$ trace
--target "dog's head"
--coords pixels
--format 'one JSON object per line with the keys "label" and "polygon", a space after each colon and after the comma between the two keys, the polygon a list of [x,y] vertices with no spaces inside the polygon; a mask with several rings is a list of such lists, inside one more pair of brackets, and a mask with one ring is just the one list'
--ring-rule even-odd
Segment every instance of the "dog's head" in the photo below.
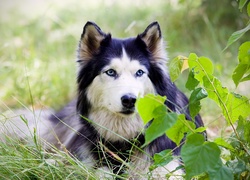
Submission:
{"label": "dog's head", "polygon": [[160,84],[162,75],[157,78],[157,73],[166,73],[165,67],[166,59],[165,47],[162,39],[160,27],[157,22],[153,22],[146,28],[144,32],[133,38],[121,39],[112,38],[110,34],[104,33],[94,22],[87,22],[83,29],[78,49],[78,60],[79,64],[78,81],[78,90],[79,92],[78,107],[82,115],[87,115],[90,109],[103,110],[124,116],[132,115],[135,111],[135,102],[139,96],[143,96],[148,93],[156,93],[156,87],[160,89],[157,84]]}

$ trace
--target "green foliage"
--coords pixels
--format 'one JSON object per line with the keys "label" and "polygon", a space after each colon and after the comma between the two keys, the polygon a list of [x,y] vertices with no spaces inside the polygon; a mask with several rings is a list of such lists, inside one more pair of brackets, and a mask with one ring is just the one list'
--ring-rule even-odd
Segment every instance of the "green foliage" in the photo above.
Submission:
{"label": "green foliage", "polygon": [[248,0],[239,0],[239,8],[242,12],[243,7],[247,4]]}
{"label": "green foliage", "polygon": [[[249,149],[250,145],[250,121],[246,119],[250,114],[250,109],[249,98],[229,91],[228,88],[222,86],[221,82],[214,76],[214,66],[211,60],[205,57],[199,57],[193,53],[188,57],[189,71],[189,75],[186,87],[192,91],[189,101],[189,110],[193,119],[198,114],[201,108],[200,101],[205,98],[209,98],[217,104],[221,110],[228,125],[232,127],[234,131],[230,139],[216,138],[214,142],[204,141],[204,137],[199,133],[206,129],[203,128],[196,130],[193,122],[185,120],[185,115],[181,114],[179,115],[172,112],[167,112],[163,103],[165,99],[158,96],[149,95],[143,98],[138,101],[138,107],[139,113],[143,116],[147,115],[146,123],[153,120],[145,132],[146,138],[146,142],[149,143],[156,138],[165,133],[169,138],[179,146],[182,139],[186,136],[186,141],[181,150],[181,155],[184,165],[186,174],[184,178],[189,179],[193,177],[203,177],[207,176],[211,179],[238,179],[250,176],[250,153]],[[250,49],[248,46],[241,46],[239,53],[240,62],[249,62],[247,53]],[[173,61],[178,67],[172,66],[174,73],[171,73],[172,69],[170,69],[170,75],[174,75],[173,80],[177,78],[181,68],[178,62],[181,58],[177,58]],[[164,158],[159,154],[154,157],[155,163],[153,168],[160,164],[167,164],[170,159],[167,155],[164,163]],[[222,151],[226,150],[229,151],[231,156],[225,159],[223,164],[220,147]],[[147,113],[144,112],[142,107],[146,107]],[[234,126],[237,121],[238,125],[235,130]],[[169,156],[169,151],[165,151],[167,152]],[[148,107],[152,105],[152,108]]]}
{"label": "green foliage", "polygon": [[213,74],[214,68],[212,63],[211,60],[205,57],[199,57],[196,55],[197,54],[191,53],[188,58],[189,69],[193,69],[194,71],[194,78],[201,83],[203,83],[203,77],[207,75],[208,74]]}
{"label": "green foliage", "polygon": [[[208,173],[210,179],[217,179],[226,180],[233,179],[233,175],[231,171],[227,168],[223,168],[223,165],[220,158],[220,150],[218,146],[214,143],[212,142],[205,142],[203,136],[199,134],[193,134],[189,136],[188,135],[186,142],[183,146],[181,150],[181,156],[185,165],[186,175],[186,179],[190,179],[194,176],[199,175],[203,173]],[[223,175],[227,173],[227,176]]]}
{"label": "green foliage", "polygon": [[189,73],[188,79],[185,86],[189,91],[190,89],[190,91],[195,89],[195,88],[199,83],[199,81],[195,79],[194,70],[193,68]]}
{"label": "green foliage", "polygon": [[[235,42],[239,40],[244,34],[250,30],[250,20],[248,20],[248,25],[244,28],[233,33],[228,40],[227,44],[224,50],[226,49]],[[239,0],[239,8],[241,12],[246,5],[247,7],[247,13],[250,18],[250,2],[247,0]]]}
{"label": "green foliage", "polygon": [[238,86],[239,83],[245,81],[250,80],[250,46],[250,41],[249,41],[242,44],[239,49],[239,55],[238,57],[239,63],[235,69],[233,73],[232,78],[236,86]]}
{"label": "green foliage", "polygon": [[166,149],[168,150],[161,151],[160,153],[156,153],[153,158],[154,162],[151,166],[150,169],[150,170],[154,170],[155,168],[164,166],[168,164],[171,160],[173,160],[172,154],[172,150]]}
{"label": "green foliage", "polygon": [[[151,99],[147,101],[143,98],[139,100],[138,104],[140,104],[139,112],[142,116],[141,107],[147,107],[151,111],[147,114],[148,120],[143,122],[148,123],[149,119],[153,121],[145,132],[147,144],[164,133],[174,142],[181,147],[181,142],[186,134],[186,140],[181,150],[181,157],[183,161],[185,170],[185,179],[191,179],[195,177],[199,179],[212,179],[216,180],[249,179],[250,177],[250,107],[249,98],[230,91],[227,87],[224,87],[219,79],[214,74],[214,66],[211,60],[205,57],[198,57],[195,53],[191,53],[188,58],[179,56],[170,61],[169,66],[170,77],[173,81],[177,80],[182,71],[187,69],[185,61],[188,61],[189,74],[187,79],[186,88],[191,91],[189,102],[189,108],[190,114],[193,119],[198,114],[202,107],[200,101],[206,97],[214,101],[220,109],[228,126],[232,128],[233,132],[229,138],[223,137],[216,138],[212,141],[205,141],[203,136],[199,133],[207,128],[198,128],[196,131],[194,123],[185,119],[185,115],[181,114],[176,114],[172,112],[164,112],[163,103],[165,99],[161,99],[161,103],[157,103],[151,102],[161,97],[150,95]],[[238,53],[239,63],[233,73],[232,78],[236,86],[241,82],[250,80],[250,42],[245,42],[240,47]],[[161,165],[165,165],[171,160],[170,156],[171,152],[168,150],[155,155],[152,169]],[[240,38],[250,28],[249,24],[246,28],[233,34],[229,39],[227,47]],[[247,1],[241,0],[239,7],[241,10],[246,5]],[[149,108],[150,104],[154,104],[155,110]],[[227,151],[230,155],[222,155]],[[250,7],[248,2],[247,8]],[[166,127],[161,127],[161,125]]]}
{"label": "green foliage", "polygon": [[185,116],[184,114],[180,114],[179,116],[178,114],[178,118],[174,125],[166,131],[166,135],[174,142],[179,146],[181,142],[181,141],[184,137],[187,132],[194,132],[195,130],[195,125],[194,123],[190,121],[186,121]]}
{"label": "green foliage", "polygon": [[178,116],[174,113],[168,113],[168,112],[165,105],[164,104],[166,98],[159,96],[155,96],[151,94],[149,94],[142,98],[138,101],[137,100],[136,106],[143,120],[144,124],[146,124],[153,119],[155,119],[154,120],[146,130],[145,139],[145,145],[149,143],[153,140],[165,133],[175,122],[176,121]]}
{"label": "green foliage", "polygon": [[[154,113],[156,108],[157,109],[159,107],[163,107],[164,103],[167,97],[155,96],[151,94],[147,94],[149,95],[144,96],[144,98],[142,98],[138,101],[136,103],[136,107],[141,114],[141,117],[144,123],[145,124],[146,124],[151,120],[154,118]],[[165,114],[165,111],[164,112]]]}
{"label": "green foliage", "polygon": [[174,125],[178,117],[177,114],[173,113],[167,113],[166,109],[162,107],[164,107],[165,106],[158,107],[160,108],[155,109],[154,114],[155,114],[154,119],[151,125],[146,129],[145,136],[145,145],[149,143],[166,132],[168,129]]}
{"label": "green foliage", "polygon": [[189,101],[190,99],[189,105],[189,109],[191,117],[194,119],[195,117],[199,112],[201,108],[200,100],[202,100],[202,99],[207,97],[208,95],[206,90],[202,88],[201,89],[200,87],[195,89],[192,91]]}
{"label": "green foliage", "polygon": [[250,106],[248,98],[231,92],[226,88],[222,87],[221,83],[217,78],[210,76],[205,78],[204,79],[204,85],[208,93],[209,98],[215,101],[219,106],[222,110],[224,116],[229,124],[235,123],[238,119],[240,115],[244,117],[248,117],[250,110]]}
{"label": "green foliage", "polygon": [[246,32],[250,30],[250,24],[244,28],[233,33],[230,37],[227,43],[227,47],[226,45],[225,49],[227,48],[235,42],[239,40]]}
{"label": "green foliage", "polygon": [[171,69],[170,74],[171,81],[174,81],[172,82],[176,81],[180,74],[184,63],[184,59],[183,58],[185,57],[179,56],[178,56],[173,59],[169,61],[168,67]]}

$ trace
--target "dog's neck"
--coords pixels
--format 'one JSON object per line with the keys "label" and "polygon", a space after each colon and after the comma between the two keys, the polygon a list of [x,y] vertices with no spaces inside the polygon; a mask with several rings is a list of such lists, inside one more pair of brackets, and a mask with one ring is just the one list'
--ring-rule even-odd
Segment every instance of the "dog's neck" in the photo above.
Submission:
{"label": "dog's neck", "polygon": [[88,119],[89,119],[93,122],[93,126],[101,137],[110,142],[123,141],[126,139],[132,139],[136,137],[143,129],[144,126],[142,121],[139,115],[137,114],[125,116],[120,116],[122,115],[112,113],[105,110],[102,110],[98,109],[98,110],[90,112]]}

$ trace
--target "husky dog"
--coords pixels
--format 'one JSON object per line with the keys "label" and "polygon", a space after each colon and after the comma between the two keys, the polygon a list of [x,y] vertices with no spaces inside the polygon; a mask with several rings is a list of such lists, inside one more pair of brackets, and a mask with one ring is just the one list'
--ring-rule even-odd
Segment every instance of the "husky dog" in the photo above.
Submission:
{"label": "husky dog", "polygon": [[[128,171],[134,178],[142,174],[146,174],[154,154],[166,149],[172,149],[175,155],[179,154],[180,148],[164,134],[142,149],[139,148],[145,143],[143,131],[145,127],[135,107],[135,104],[138,98],[149,93],[157,94],[168,97],[165,103],[170,111],[186,114],[186,120],[191,120],[187,107],[188,105],[188,100],[184,94],[178,90],[176,86],[170,81],[166,65],[167,61],[167,55],[159,24],[156,22],[151,23],[144,32],[135,37],[124,39],[113,38],[110,34],[105,34],[94,22],[87,22],[83,29],[78,48],[78,60],[79,66],[77,79],[78,89],[78,94],[77,99],[72,101],[60,111],[56,113],[46,111],[39,114],[35,112],[32,116],[40,116],[40,121],[32,125],[32,118],[29,114],[24,116],[30,122],[30,127],[37,125],[39,136],[49,143],[59,148],[65,148],[85,164],[95,168],[103,168],[108,167],[114,174],[121,174]],[[23,138],[23,127],[19,126],[11,130]],[[195,119],[195,123],[197,127],[204,126],[199,115]],[[169,170],[174,170],[178,164],[170,163]],[[128,167],[123,164],[130,164]],[[10,126],[6,123],[5,127]]]}

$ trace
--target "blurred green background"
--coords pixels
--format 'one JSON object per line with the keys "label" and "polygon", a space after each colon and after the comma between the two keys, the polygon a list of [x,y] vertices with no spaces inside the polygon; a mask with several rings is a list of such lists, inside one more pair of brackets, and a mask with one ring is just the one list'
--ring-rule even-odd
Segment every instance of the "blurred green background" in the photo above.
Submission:
{"label": "blurred green background", "polygon": [[[114,0],[80,0],[53,0],[49,1],[35,0],[12,1],[2,0],[0,6],[0,112],[7,110],[26,106],[35,108],[50,107],[57,109],[74,97],[76,93],[75,79],[77,67],[75,61],[76,49],[84,24],[90,20],[95,22],[106,32],[111,32],[114,37],[122,37],[135,36],[144,31],[148,24],[156,20],[160,23],[163,35],[168,45],[169,58],[171,59],[178,55],[188,56],[192,51],[200,56],[208,56],[216,66],[216,74],[223,84],[233,91],[249,96],[250,84],[244,83],[236,89],[231,79],[232,72],[237,63],[237,54],[240,43],[250,39],[249,32],[226,50],[222,51],[225,47],[228,39],[234,31],[244,28],[249,19],[244,11],[240,13],[236,0],[168,0],[124,0],[120,1]],[[216,106],[209,102],[204,102],[202,115],[207,124],[221,118]],[[184,84],[187,78],[187,73],[183,73],[182,77],[176,82],[179,88],[186,92]]]}

